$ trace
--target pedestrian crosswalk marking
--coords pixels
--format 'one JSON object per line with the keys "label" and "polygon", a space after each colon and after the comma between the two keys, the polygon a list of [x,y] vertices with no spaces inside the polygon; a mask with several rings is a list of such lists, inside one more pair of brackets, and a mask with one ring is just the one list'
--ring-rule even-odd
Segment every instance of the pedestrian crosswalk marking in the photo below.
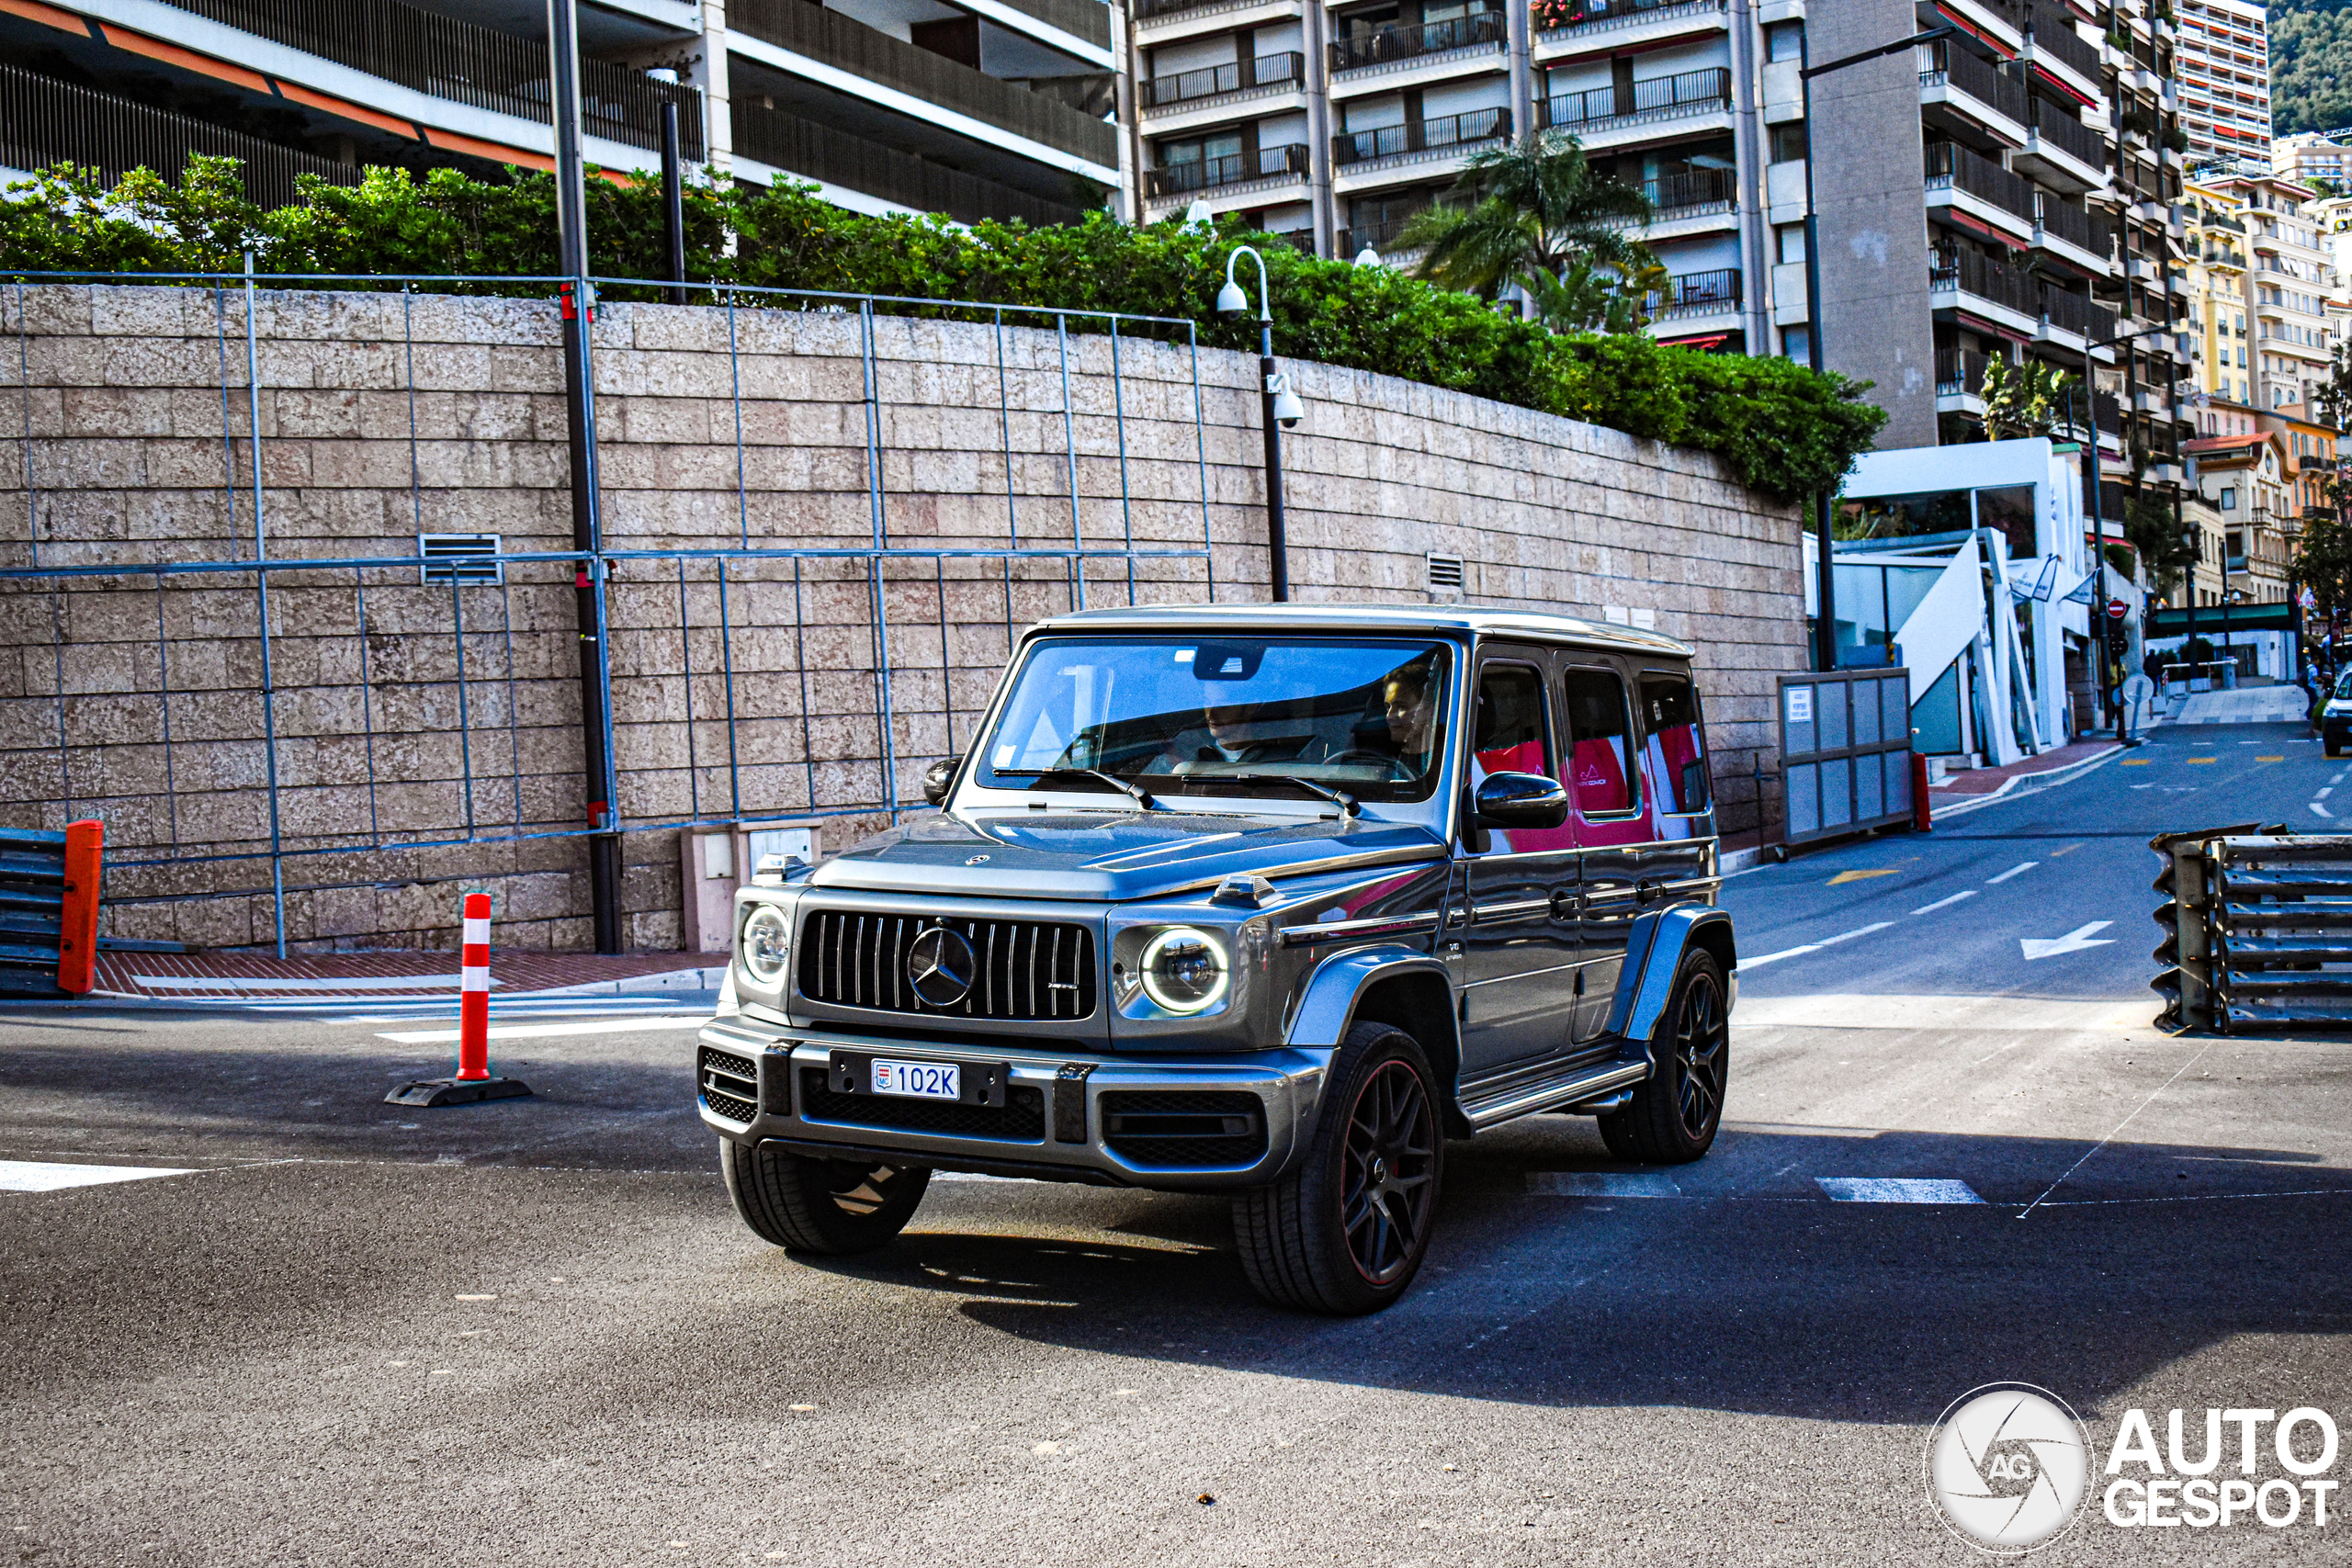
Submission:
{"label": "pedestrian crosswalk marking", "polygon": [[1816,1183],[1833,1201],[1947,1204],[1980,1204],[1984,1201],[1963,1181],[1955,1179],[1828,1178],[1815,1178]]}
{"label": "pedestrian crosswalk marking", "polygon": [[191,1174],[187,1168],[142,1168],[64,1163],[0,1160],[0,1192],[43,1192],[86,1186]]}

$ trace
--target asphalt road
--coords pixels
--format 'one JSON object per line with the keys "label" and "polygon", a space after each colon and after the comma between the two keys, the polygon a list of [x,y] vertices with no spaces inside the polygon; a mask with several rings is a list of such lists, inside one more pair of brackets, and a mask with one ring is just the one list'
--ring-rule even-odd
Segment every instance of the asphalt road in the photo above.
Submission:
{"label": "asphalt road", "polygon": [[[2352,1041],[2165,1038],[2152,1028],[2152,831],[2256,819],[2317,825],[2343,769],[2282,727],[2163,728],[2150,746],[2050,790],[1733,880],[1744,966],[1726,1131],[1708,1160],[1662,1177],[1615,1165],[1586,1120],[1543,1116],[1453,1146],[1433,1264],[1408,1301],[1378,1319],[1333,1323],[1271,1312],[1247,1292],[1220,1202],[1016,1182],[943,1179],[895,1248],[831,1267],[788,1260],[737,1225],[689,1104],[691,1032],[679,1026],[511,1039],[494,1047],[536,1099],[435,1113],[381,1105],[388,1084],[444,1070],[447,1044],[385,1040],[409,1024],[178,1011],[0,1011],[0,1159],[175,1168],[186,1174],[0,1196],[0,1562],[32,1563],[1858,1563],[1979,1562],[1937,1521],[1921,1481],[1928,1427],[1963,1391],[1995,1379],[2042,1384],[2075,1406],[2101,1461],[2125,1409],[2222,1406],[2324,1406],[2352,1426]],[[2147,1530],[2108,1524],[2096,1495],[2043,1562],[2346,1562],[2347,1527]],[[1932,1181],[1943,1202],[1837,1201],[1823,1182]]]}

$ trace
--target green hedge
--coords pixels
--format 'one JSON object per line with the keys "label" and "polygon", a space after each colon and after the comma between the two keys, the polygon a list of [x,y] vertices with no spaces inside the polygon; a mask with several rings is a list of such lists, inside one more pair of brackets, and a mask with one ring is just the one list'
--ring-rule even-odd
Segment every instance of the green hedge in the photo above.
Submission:
{"label": "green hedge", "polygon": [[[1866,386],[1775,358],[1716,355],[1658,344],[1645,336],[1561,334],[1388,269],[1317,259],[1239,228],[1128,227],[1098,213],[1080,224],[1049,228],[854,215],[796,187],[772,191],[719,181],[687,195],[688,276],[699,279],[804,289],[1193,318],[1208,345],[1254,349],[1255,323],[1220,319],[1211,308],[1233,244],[1256,240],[1272,271],[1277,353],[1401,378],[1721,453],[1747,485],[1785,499],[1836,486],[1883,423],[1884,412],[1859,400]],[[62,165],[13,186],[0,208],[0,271],[235,272],[249,247],[265,274],[462,275],[489,280],[556,272],[554,182],[542,174],[486,182],[442,168],[417,181],[405,170],[371,168],[356,188],[303,179],[300,202],[267,211],[245,201],[233,160],[194,157],[176,186],[141,169],[108,190],[95,173]],[[658,186],[590,180],[591,267],[602,276],[650,277],[664,271]],[[449,287],[497,292],[540,291],[545,286],[484,282]]]}

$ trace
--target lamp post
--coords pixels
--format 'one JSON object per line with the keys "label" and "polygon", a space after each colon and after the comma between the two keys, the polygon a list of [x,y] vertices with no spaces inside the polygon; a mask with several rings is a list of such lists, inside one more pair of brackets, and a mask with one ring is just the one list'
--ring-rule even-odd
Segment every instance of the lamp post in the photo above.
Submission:
{"label": "lamp post", "polygon": [[[1807,350],[1809,368],[1819,374],[1825,367],[1817,216],[1815,209],[1811,107],[1811,80],[1956,33],[1956,27],[1945,25],[1814,68],[1810,63],[1808,29],[1800,27],[1800,80],[1803,96],[1802,122],[1805,130],[1805,257],[1808,295]],[[1832,522],[1833,493],[1825,490],[1815,498],[1817,552],[1817,588],[1816,659],[1821,671],[1836,670],[1838,650],[1835,615]]]}
{"label": "lamp post", "polygon": [[1236,265],[1244,254],[1256,264],[1260,283],[1259,319],[1261,329],[1261,389],[1272,598],[1274,603],[1288,603],[1289,592],[1279,430],[1295,426],[1304,418],[1304,407],[1289,385],[1287,377],[1277,371],[1273,355],[1268,274],[1261,255],[1250,245],[1237,246],[1228,258],[1226,281],[1217,298],[1216,308],[1225,316],[1239,316],[1248,310],[1249,299],[1235,276]]}
{"label": "lamp post", "polygon": [[[2095,569],[2103,589],[2105,560],[2102,476],[2096,416],[2096,389],[2088,385],[2091,351],[2132,341],[2157,329],[2143,329],[2100,340],[2086,340],[2085,384],[2091,402],[2087,465],[2095,534],[2100,544]],[[2094,651],[2097,661],[2100,711],[2105,714],[2111,705],[2105,640],[2106,628],[2099,623],[2104,611],[2104,594],[2098,595],[2092,613]],[[2125,719],[2118,704],[2115,707],[2118,741],[2124,740],[2126,730]],[[2080,428],[2075,419],[2075,388],[2068,388],[2069,424]],[[2191,577],[2193,601],[2193,570]]]}

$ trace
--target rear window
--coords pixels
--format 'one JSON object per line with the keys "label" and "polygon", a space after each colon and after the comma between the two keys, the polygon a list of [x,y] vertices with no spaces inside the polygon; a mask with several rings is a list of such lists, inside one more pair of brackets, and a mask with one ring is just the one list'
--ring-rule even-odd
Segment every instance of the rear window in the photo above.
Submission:
{"label": "rear window", "polygon": [[1687,674],[1645,671],[1638,683],[1644,719],[1645,758],[1658,795],[1658,810],[1668,815],[1694,815],[1709,809],[1709,777],[1694,687]]}

